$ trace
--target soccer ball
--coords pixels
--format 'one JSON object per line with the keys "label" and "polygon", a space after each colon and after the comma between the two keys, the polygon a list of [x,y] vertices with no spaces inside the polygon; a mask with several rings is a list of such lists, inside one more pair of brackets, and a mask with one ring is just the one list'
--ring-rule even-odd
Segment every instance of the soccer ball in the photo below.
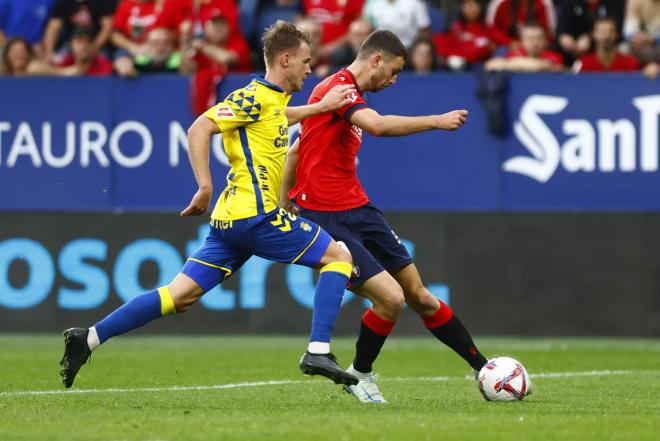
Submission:
{"label": "soccer ball", "polygon": [[509,401],[522,400],[528,393],[530,386],[529,377],[526,370],[520,362],[510,357],[497,357],[489,360],[485,366],[479,372],[478,377],[479,389],[484,398],[489,401]]}

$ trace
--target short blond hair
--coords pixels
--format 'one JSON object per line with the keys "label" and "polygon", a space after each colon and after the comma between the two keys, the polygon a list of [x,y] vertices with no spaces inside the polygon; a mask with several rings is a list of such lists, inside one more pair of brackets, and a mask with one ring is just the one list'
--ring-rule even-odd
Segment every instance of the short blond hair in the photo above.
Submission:
{"label": "short blond hair", "polygon": [[311,46],[310,39],[308,35],[297,28],[294,24],[279,19],[277,22],[266,29],[262,37],[264,56],[267,65],[272,65],[276,57],[283,52],[298,49],[303,42]]}

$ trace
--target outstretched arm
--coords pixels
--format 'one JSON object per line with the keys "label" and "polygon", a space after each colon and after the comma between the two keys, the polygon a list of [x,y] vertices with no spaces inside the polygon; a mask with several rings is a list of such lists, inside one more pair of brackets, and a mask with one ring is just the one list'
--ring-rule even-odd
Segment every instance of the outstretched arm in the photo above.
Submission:
{"label": "outstretched arm", "polygon": [[410,117],[391,115],[381,115],[373,109],[368,108],[364,108],[355,112],[350,118],[350,122],[373,136],[402,136],[425,131],[438,129],[443,130],[455,130],[461,127],[465,123],[468,114],[468,110],[456,110],[440,115],[434,115]]}
{"label": "outstretched arm", "polygon": [[309,117],[317,114],[336,110],[352,101],[352,97],[356,92],[354,86],[350,85],[339,85],[334,87],[318,102],[312,104],[286,108],[286,115],[289,125],[293,125]]}
{"label": "outstretched arm", "polygon": [[210,149],[210,139],[211,135],[220,133],[218,126],[210,119],[201,114],[195,121],[188,130],[188,148],[189,158],[194,175],[198,185],[198,190],[187,207],[180,214],[180,216],[195,216],[203,214],[209,207],[213,192],[213,188],[209,165]]}
{"label": "outstretched arm", "polygon": [[298,161],[298,155],[299,137],[289,149],[286,155],[286,160],[282,184],[280,192],[279,205],[280,207],[293,214],[298,214],[293,201],[288,196],[288,192],[296,184],[296,169]]}

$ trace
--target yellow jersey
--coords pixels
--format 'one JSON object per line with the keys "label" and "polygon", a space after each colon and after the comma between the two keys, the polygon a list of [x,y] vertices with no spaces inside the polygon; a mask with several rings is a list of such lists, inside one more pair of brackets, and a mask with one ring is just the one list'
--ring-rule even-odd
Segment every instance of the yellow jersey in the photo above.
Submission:
{"label": "yellow jersey", "polygon": [[226,99],[206,111],[204,115],[215,122],[222,133],[224,149],[231,167],[227,177],[227,185],[217,201],[211,217],[217,220],[238,220],[270,212],[277,208],[282,180],[286,153],[288,149],[288,123],[285,110],[292,95],[285,93],[282,89],[259,76],[254,75],[250,84],[229,94]]}

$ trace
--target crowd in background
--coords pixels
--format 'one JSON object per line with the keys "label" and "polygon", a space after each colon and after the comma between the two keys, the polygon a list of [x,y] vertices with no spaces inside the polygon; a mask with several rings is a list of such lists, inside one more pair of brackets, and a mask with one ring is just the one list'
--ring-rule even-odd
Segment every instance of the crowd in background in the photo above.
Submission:
{"label": "crowd in background", "polygon": [[262,30],[279,19],[291,20],[311,36],[313,53],[312,68],[317,75],[327,75],[350,63],[364,39],[373,29],[387,29],[397,34],[409,50],[408,69],[421,75],[438,70],[461,71],[478,69],[526,72],[557,72],[641,71],[650,78],[655,78],[660,70],[660,0],[294,0],[0,0],[0,74],[17,76],[34,75],[72,76],[87,75],[116,75],[130,77],[156,72],[178,72],[193,75],[193,102],[200,110],[213,102],[215,86],[229,72],[245,72],[264,69],[260,38]]}

